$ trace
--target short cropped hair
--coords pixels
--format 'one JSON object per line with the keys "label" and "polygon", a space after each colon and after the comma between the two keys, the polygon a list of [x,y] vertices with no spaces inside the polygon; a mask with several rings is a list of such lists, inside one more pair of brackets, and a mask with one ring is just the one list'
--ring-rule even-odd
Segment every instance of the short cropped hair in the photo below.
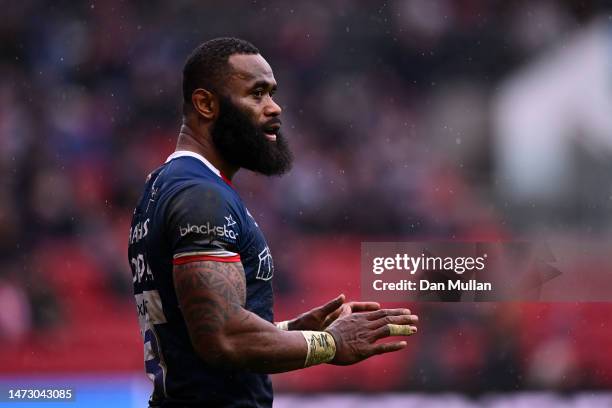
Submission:
{"label": "short cropped hair", "polygon": [[235,54],[259,54],[259,50],[254,45],[247,41],[241,39],[225,37],[210,40],[203,43],[194,49],[186,61],[183,70],[183,100],[185,104],[192,105],[191,97],[195,89],[202,88],[215,92],[219,92],[220,86],[228,71],[228,61],[229,57]]}

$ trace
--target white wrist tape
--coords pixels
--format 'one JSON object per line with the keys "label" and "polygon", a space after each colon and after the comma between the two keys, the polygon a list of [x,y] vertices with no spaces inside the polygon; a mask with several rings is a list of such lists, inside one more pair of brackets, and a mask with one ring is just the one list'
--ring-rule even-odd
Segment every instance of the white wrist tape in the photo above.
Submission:
{"label": "white wrist tape", "polygon": [[327,332],[315,331],[301,331],[307,343],[308,348],[306,357],[304,367],[325,363],[330,361],[335,357],[336,351],[336,345],[332,335]]}

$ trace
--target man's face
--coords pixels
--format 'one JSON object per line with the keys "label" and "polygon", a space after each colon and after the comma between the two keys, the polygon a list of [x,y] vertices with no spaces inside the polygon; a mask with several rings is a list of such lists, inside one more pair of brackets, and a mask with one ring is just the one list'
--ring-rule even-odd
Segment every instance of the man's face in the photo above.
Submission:
{"label": "man's face", "polygon": [[223,94],[219,96],[219,114],[212,129],[213,141],[224,159],[234,165],[267,175],[278,175],[286,173],[291,168],[292,154],[280,130],[281,124],[280,117],[281,107],[273,101],[272,97],[276,89],[276,82],[270,67],[263,57],[256,55],[234,55],[229,58],[231,72],[225,84]]}

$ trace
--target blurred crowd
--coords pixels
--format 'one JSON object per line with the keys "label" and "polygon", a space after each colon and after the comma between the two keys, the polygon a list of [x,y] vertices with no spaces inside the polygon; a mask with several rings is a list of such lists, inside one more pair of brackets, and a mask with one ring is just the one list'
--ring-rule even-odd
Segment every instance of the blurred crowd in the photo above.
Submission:
{"label": "blurred crowd", "polygon": [[[109,1],[65,2],[23,0],[0,3],[0,164],[0,342],[0,360],[40,350],[44,335],[73,345],[59,333],[75,333],[101,348],[107,343],[87,335],[123,331],[124,351],[141,357],[127,256],[128,223],[147,174],[172,153],[181,117],[181,69],[186,56],[200,42],[218,36],[238,36],[254,42],[272,66],[279,85],[278,100],[283,108],[283,128],[297,157],[293,171],[283,178],[266,179],[243,171],[236,176],[236,187],[266,234],[275,257],[278,296],[283,306],[295,298],[322,301],[315,289],[326,285],[300,286],[312,269],[307,265],[297,265],[291,254],[307,250],[309,239],[335,246],[338,242],[370,240],[500,238],[521,232],[520,212],[507,209],[513,201],[498,191],[491,106],[500,85],[522,67],[600,18],[610,19],[603,1],[416,0],[381,2],[360,1],[302,2],[265,1],[235,2],[156,1],[148,2]],[[532,387],[598,387],[612,384],[609,374],[579,372],[569,322],[547,317],[543,331],[561,334],[539,345],[521,340],[522,319],[531,309],[522,307],[420,305],[419,312],[431,326],[412,353],[413,374],[400,373],[405,380],[390,383],[400,388],[481,390]],[[106,331],[87,323],[96,315],[129,316],[120,329],[108,318]],[[358,269],[335,278],[358,283]],[[289,378],[286,387],[302,390]],[[298,303],[297,309],[315,306]]]}

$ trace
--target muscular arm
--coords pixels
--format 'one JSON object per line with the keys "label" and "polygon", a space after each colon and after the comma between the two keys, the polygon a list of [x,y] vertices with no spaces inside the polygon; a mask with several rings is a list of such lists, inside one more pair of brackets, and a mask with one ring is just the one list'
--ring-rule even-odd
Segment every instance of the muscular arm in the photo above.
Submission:
{"label": "muscular arm", "polygon": [[307,351],[307,345],[301,333],[278,330],[274,325],[244,309],[246,297],[246,287],[243,268],[240,262],[227,262],[203,261],[174,266],[173,273],[174,286],[184,318],[186,322],[194,349],[203,360],[211,364],[220,365],[266,373],[275,373],[303,368]]}

